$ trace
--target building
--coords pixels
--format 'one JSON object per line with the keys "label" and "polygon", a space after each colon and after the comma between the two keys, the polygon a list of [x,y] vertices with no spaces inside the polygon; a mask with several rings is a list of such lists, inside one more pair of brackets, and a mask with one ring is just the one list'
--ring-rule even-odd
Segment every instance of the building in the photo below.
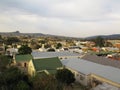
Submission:
{"label": "building", "polygon": [[33,58],[32,55],[28,54],[26,55],[16,55],[13,60],[14,65],[16,66],[24,72],[27,72],[28,71],[28,67],[29,63],[32,59]]}
{"label": "building", "polygon": [[14,56],[12,55],[14,54],[18,54],[18,49],[16,48],[8,48],[6,51],[6,55]]}
{"label": "building", "polygon": [[31,60],[28,67],[28,71],[29,75],[33,76],[34,75],[36,74],[34,73],[40,73],[45,72],[47,74],[55,74],[57,70],[58,69],[62,68],[62,64],[58,57],[55,57],[51,58],[45,58],[41,59]]}
{"label": "building", "polygon": [[[90,86],[95,87],[99,85],[103,85],[101,87],[105,84],[104,83],[114,87],[120,89],[120,77],[119,79],[120,73],[120,69],[112,66],[110,65],[105,65],[110,62],[101,63],[93,62],[95,61],[91,59],[101,60],[102,59],[103,61],[103,57],[94,56],[94,58],[89,55],[87,57],[86,55],[81,58],[81,55],[79,53],[75,53],[66,51],[67,52],[62,51],[64,52],[32,52],[32,55],[18,55],[15,57],[15,61],[14,61],[16,66],[20,67],[26,70],[29,75],[33,76],[37,73],[43,73],[43,72],[47,74],[55,74],[57,70],[57,69],[61,69],[64,66],[73,72],[75,76],[77,82],[78,82],[86,86]],[[106,85],[105,87],[107,87]],[[103,90],[105,90],[104,88]]]}
{"label": "building", "polygon": [[47,58],[57,57],[62,58],[69,58],[76,57],[80,57],[81,54],[73,52],[66,51],[56,52],[43,52],[35,51],[31,53],[33,54],[32,55],[34,59]]}
{"label": "building", "polygon": [[80,54],[67,51],[57,52],[44,52],[34,51],[33,53],[32,51],[33,60],[30,60],[29,67],[28,68],[28,72],[31,76],[35,74],[33,73],[40,72],[38,73],[43,72],[45,72],[47,74],[55,74],[57,69],[63,68],[62,67],[62,62],[61,64],[60,59],[67,58],[79,57],[80,59]]}
{"label": "building", "polygon": [[44,58],[37,59],[33,59],[32,55],[28,54],[26,55],[16,55],[13,62],[14,62],[15,67],[16,66],[24,72],[28,73],[29,75],[33,76],[37,73],[44,72],[47,74],[55,74],[57,70],[57,69],[62,68],[62,63],[61,63],[59,58],[58,57]]}
{"label": "building", "polygon": [[120,61],[114,60],[111,59],[103,56],[99,56],[92,54],[87,54],[83,56],[82,59],[92,62],[104,65],[111,66],[117,68],[119,68],[120,70]]}
{"label": "building", "polygon": [[114,86],[118,88],[120,88],[120,69],[109,66],[107,66],[95,63],[79,58],[69,58],[67,59],[63,59],[61,60],[62,64],[66,66],[66,68],[70,69],[75,75],[76,81],[81,83],[82,84],[87,86],[89,85],[93,87],[95,87],[97,85],[101,84],[106,83],[110,85]]}

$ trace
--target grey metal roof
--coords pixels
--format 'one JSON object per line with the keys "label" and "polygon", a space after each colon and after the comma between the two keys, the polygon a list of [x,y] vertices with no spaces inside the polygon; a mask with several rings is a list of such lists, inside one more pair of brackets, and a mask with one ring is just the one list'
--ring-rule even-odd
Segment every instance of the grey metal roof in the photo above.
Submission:
{"label": "grey metal roof", "polygon": [[62,64],[72,69],[82,73],[86,75],[91,74],[92,73],[105,78],[112,81],[120,84],[120,69],[109,66],[107,66],[95,63],[88,61],[78,58],[69,58],[67,59],[61,60]]}
{"label": "grey metal roof", "polygon": [[95,55],[88,54],[83,57],[82,58],[82,59],[96,63],[109,66],[115,67],[120,69],[120,61],[114,60],[104,57]]}
{"label": "grey metal roof", "polygon": [[32,52],[32,55],[34,59],[45,58],[58,57],[71,56],[79,56],[80,54],[67,51],[55,52],[43,52],[36,51]]}

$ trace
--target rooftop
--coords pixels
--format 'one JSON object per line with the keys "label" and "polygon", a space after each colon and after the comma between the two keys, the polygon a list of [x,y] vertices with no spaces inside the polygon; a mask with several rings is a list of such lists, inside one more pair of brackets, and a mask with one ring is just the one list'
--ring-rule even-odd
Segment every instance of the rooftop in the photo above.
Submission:
{"label": "rooftop", "polygon": [[16,55],[15,59],[17,59],[15,60],[19,62],[20,61],[29,61],[33,58],[32,55],[28,54],[24,55]]}
{"label": "rooftop", "polygon": [[95,63],[88,61],[78,58],[71,58],[62,60],[61,61],[63,64],[64,65],[72,69],[82,73],[86,75],[87,75],[92,73],[107,79],[117,83],[120,84],[120,69],[109,66],[107,66]]}
{"label": "rooftop", "polygon": [[46,58],[33,60],[33,63],[35,67],[36,71],[47,70],[49,73],[54,74],[56,73],[56,69],[63,66],[62,65],[62,64],[58,57],[54,57],[52,58]]}
{"label": "rooftop", "polygon": [[79,56],[80,54],[67,51],[55,52],[43,52],[36,51],[32,52],[32,55],[34,59],[47,58],[57,57],[66,56]]}
{"label": "rooftop", "polygon": [[95,55],[88,54],[84,56],[83,55],[82,59],[96,63],[109,66],[115,67],[120,69],[120,61],[114,60],[104,57]]}

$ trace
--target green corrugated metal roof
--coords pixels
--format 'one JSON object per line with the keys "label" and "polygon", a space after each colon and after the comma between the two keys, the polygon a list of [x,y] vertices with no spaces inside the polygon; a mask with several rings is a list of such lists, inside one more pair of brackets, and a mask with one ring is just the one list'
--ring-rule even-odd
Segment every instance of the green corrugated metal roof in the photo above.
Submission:
{"label": "green corrugated metal roof", "polygon": [[33,61],[36,71],[46,70],[51,74],[55,74],[56,73],[56,69],[59,67],[62,67],[62,63],[60,61],[58,57],[53,57],[55,58],[46,58],[33,60]]}
{"label": "green corrugated metal roof", "polygon": [[32,55],[28,54],[24,55],[16,55],[15,59],[17,59],[15,60],[19,62],[20,61],[29,61],[33,58]]}

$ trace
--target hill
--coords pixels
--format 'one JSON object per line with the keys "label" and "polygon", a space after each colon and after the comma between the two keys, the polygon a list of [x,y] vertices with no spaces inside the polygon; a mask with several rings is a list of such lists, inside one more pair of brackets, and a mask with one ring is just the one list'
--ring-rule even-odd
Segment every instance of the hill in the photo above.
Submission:
{"label": "hill", "polygon": [[113,34],[111,35],[100,35],[96,36],[86,37],[85,39],[89,40],[94,39],[99,36],[105,39],[116,40],[116,39],[120,39],[120,34]]}
{"label": "hill", "polygon": [[9,37],[14,36],[12,37],[19,36],[25,36],[38,37],[53,37],[65,39],[69,39],[82,40],[82,39],[89,40],[94,39],[99,36],[100,36],[105,39],[116,40],[116,39],[120,39],[120,34],[104,35],[102,35],[92,36],[84,38],[72,37],[63,36],[55,35],[48,34],[38,33],[21,33],[18,31],[14,31],[16,32],[0,32],[0,35]]}
{"label": "hill", "polygon": [[63,36],[55,35],[48,34],[38,33],[31,33],[33,32],[29,33],[21,33],[18,31],[14,31],[16,32],[0,32],[0,35],[10,37],[22,36],[26,36],[37,37],[52,37],[64,39],[71,39],[80,40],[82,38],[72,37]]}

